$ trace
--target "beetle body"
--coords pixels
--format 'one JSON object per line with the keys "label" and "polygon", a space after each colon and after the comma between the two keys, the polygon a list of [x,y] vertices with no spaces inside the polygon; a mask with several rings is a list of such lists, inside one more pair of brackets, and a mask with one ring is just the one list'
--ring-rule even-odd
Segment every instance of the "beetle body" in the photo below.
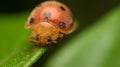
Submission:
{"label": "beetle body", "polygon": [[31,29],[32,33],[29,39],[31,41],[38,45],[43,46],[45,46],[52,43],[57,43],[57,39],[61,38],[65,35],[67,35],[73,32],[75,25],[72,18],[72,15],[68,7],[61,3],[56,1],[47,1],[45,2],[44,2],[40,4],[37,6],[36,7],[32,12],[30,15],[26,24],[26,28]]}

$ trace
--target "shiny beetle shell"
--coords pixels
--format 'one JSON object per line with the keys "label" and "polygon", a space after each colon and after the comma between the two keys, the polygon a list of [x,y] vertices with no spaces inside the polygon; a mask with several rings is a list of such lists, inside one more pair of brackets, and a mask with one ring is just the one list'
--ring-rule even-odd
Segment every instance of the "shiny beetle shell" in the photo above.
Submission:
{"label": "shiny beetle shell", "polygon": [[41,46],[45,46],[52,43],[57,43],[57,39],[61,38],[65,35],[72,33],[75,27],[75,25],[72,18],[72,15],[68,7],[61,3],[56,1],[48,1],[44,2],[40,4],[37,6],[36,7],[32,12],[30,15],[26,24],[26,28],[31,29],[32,33],[29,39],[30,41],[35,43],[37,45]]}

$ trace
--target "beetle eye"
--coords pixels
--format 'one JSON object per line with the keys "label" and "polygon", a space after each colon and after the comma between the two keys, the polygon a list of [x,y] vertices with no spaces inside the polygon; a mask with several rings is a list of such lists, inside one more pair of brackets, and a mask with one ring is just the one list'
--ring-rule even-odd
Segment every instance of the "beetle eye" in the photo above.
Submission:
{"label": "beetle eye", "polygon": [[31,18],[29,21],[30,24],[33,24],[34,22],[34,18]]}
{"label": "beetle eye", "polygon": [[59,22],[59,27],[62,29],[66,27],[66,24],[63,22]]}

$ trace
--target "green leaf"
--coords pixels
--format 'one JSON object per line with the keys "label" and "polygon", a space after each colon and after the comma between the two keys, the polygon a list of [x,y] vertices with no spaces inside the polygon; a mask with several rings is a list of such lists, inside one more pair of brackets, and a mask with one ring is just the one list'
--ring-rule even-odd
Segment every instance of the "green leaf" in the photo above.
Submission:
{"label": "green leaf", "polygon": [[23,12],[25,13],[13,14],[0,14],[0,33],[1,31],[0,36],[0,67],[26,67],[30,66],[35,62],[36,62],[39,57],[45,53],[47,48],[44,48],[42,47],[37,50],[32,50],[34,46],[34,45],[28,42],[28,37],[30,34],[31,33],[27,30],[26,30],[24,26],[28,16],[28,12]]}
{"label": "green leaf", "polygon": [[118,7],[105,16],[99,21],[87,30],[82,33],[77,35],[68,42],[62,47],[53,55],[48,59],[45,65],[45,67],[120,67],[120,6],[118,6]]}

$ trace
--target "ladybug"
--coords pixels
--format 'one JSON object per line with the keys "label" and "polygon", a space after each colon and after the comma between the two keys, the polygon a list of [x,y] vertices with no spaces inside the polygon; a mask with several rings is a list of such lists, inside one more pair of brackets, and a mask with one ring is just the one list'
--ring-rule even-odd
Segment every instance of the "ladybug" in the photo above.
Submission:
{"label": "ladybug", "polygon": [[67,6],[57,1],[46,1],[36,6],[35,8],[31,13],[25,26],[26,26],[26,28],[31,30],[32,32],[31,36],[29,38],[30,41],[35,43],[36,45],[41,46],[46,46],[52,43],[54,43],[54,44],[58,42],[56,41],[60,38],[63,38],[64,36],[69,34],[73,32],[75,27],[75,24],[72,17],[72,14]]}

